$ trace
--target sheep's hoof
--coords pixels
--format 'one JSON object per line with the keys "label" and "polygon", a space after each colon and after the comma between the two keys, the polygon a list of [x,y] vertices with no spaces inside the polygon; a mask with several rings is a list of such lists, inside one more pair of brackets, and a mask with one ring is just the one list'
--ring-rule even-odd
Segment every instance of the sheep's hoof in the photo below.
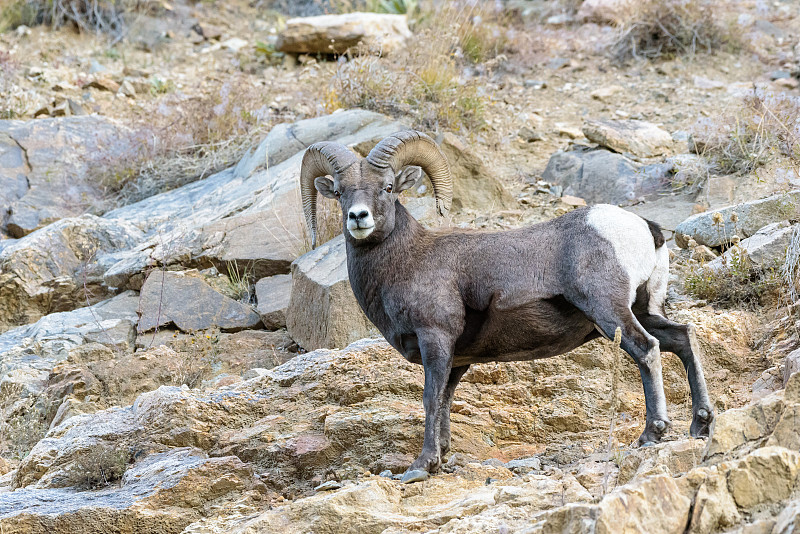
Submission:
{"label": "sheep's hoof", "polygon": [[714,414],[712,410],[700,408],[694,416],[690,428],[690,436],[697,438],[708,438],[710,433],[710,429],[714,419]]}
{"label": "sheep's hoof", "polygon": [[424,470],[417,469],[408,471],[402,476],[401,483],[405,484],[427,480],[429,477],[429,473]]}
{"label": "sheep's hoof", "polygon": [[671,422],[668,420],[653,420],[646,423],[644,431],[638,440],[639,447],[660,442],[662,437],[671,426]]}

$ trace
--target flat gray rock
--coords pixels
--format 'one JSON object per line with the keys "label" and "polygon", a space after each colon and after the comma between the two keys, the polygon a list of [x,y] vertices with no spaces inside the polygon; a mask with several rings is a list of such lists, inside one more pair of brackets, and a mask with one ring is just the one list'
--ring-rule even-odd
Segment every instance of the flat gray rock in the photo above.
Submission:
{"label": "flat gray rock", "polygon": [[602,149],[583,149],[568,151],[558,151],[552,155],[543,174],[542,179],[553,184],[563,187],[563,194],[582,198],[591,204],[598,203],[625,204],[644,196],[655,195],[663,186],[664,169],[657,166],[642,167],[624,156]]}
{"label": "flat gray rock", "polygon": [[357,340],[374,335],[377,331],[362,311],[352,291],[348,277],[344,236],[341,235],[299,258],[292,264],[293,283],[290,302],[287,312],[287,328],[290,336],[302,347],[307,350],[314,350],[320,348],[342,348]]}
{"label": "flat gray rock", "polygon": [[225,331],[234,331],[257,327],[261,321],[259,316],[250,306],[234,300],[216,291],[200,277],[189,273],[155,270],[148,277],[141,290],[138,309],[139,317],[138,332],[146,332],[154,328],[172,323],[182,330],[188,332],[217,327]]}
{"label": "flat gray rock", "polygon": [[[734,234],[743,240],[755,234],[762,228],[772,223],[788,220],[795,220],[800,219],[800,191],[796,190],[761,199],[694,215],[680,223],[676,228],[675,240],[678,245],[683,248],[687,247],[688,239],[684,237],[693,238],[698,244],[716,247],[728,242]],[[714,218],[716,213],[720,213],[721,221],[715,223]],[[732,216],[735,212],[736,221]]]}
{"label": "flat gray rock", "polygon": [[733,257],[734,251],[745,254],[754,265],[764,267],[775,267],[783,264],[786,258],[787,249],[797,225],[790,225],[788,221],[769,224],[762,228],[749,238],[741,240],[738,249],[729,249],[723,254],[709,263],[708,267],[716,269],[722,268],[725,263],[730,264]]}
{"label": "flat gray rock", "polygon": [[255,288],[257,303],[257,310],[265,327],[270,330],[275,330],[286,326],[286,313],[290,301],[292,286],[292,277],[288,274],[283,275],[277,275],[260,279],[256,284]]}

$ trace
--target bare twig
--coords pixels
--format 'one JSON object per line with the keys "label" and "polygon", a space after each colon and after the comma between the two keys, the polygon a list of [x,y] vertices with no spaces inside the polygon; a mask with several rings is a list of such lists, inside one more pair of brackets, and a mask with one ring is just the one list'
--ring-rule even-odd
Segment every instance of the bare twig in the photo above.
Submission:
{"label": "bare twig", "polygon": [[610,474],[610,463],[612,459],[612,453],[614,438],[615,423],[617,418],[619,373],[621,347],[620,349],[621,339],[621,327],[616,327],[613,344],[611,350],[613,354],[610,409],[610,423],[607,444],[607,454],[603,484],[603,495],[607,494],[608,486],[608,481]]}

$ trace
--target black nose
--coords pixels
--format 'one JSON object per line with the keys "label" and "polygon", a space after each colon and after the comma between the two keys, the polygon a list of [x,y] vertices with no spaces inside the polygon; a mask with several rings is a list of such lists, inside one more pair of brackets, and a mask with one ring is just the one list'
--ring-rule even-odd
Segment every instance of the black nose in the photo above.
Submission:
{"label": "black nose", "polygon": [[348,215],[349,219],[357,220],[365,218],[369,215],[368,211],[364,210],[363,210],[358,213],[352,212],[351,210]]}

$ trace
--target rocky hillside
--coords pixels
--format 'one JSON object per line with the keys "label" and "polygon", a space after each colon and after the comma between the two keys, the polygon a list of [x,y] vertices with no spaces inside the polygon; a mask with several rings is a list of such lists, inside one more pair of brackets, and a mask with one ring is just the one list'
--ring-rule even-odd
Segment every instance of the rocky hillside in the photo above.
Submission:
{"label": "rocky hillside", "polygon": [[[789,533],[800,527],[800,318],[797,307],[800,271],[800,7],[793,2],[626,1],[390,2],[98,2],[102,9],[52,12],[35,0],[17,0],[0,13],[0,531],[18,533],[501,532]],[[298,179],[304,149],[317,141],[338,141],[363,156],[384,137],[406,127],[424,130],[438,142],[456,179],[452,214],[438,217],[426,176],[401,201],[425,226],[505,229],[543,221],[588,204],[612,203],[661,223],[670,248],[671,273],[667,311],[672,320],[696,324],[711,397],[719,416],[709,440],[688,439],[691,398],[679,358],[665,354],[664,379],[672,429],[661,444],[636,449],[646,410],[638,370],[612,342],[599,340],[547,361],[475,365],[465,375],[452,403],[452,451],[438,476],[407,486],[398,481],[423,445],[422,368],[408,363],[384,341],[359,309],[348,283],[340,216],[334,204],[320,200],[321,246],[312,251],[302,215]]]}

